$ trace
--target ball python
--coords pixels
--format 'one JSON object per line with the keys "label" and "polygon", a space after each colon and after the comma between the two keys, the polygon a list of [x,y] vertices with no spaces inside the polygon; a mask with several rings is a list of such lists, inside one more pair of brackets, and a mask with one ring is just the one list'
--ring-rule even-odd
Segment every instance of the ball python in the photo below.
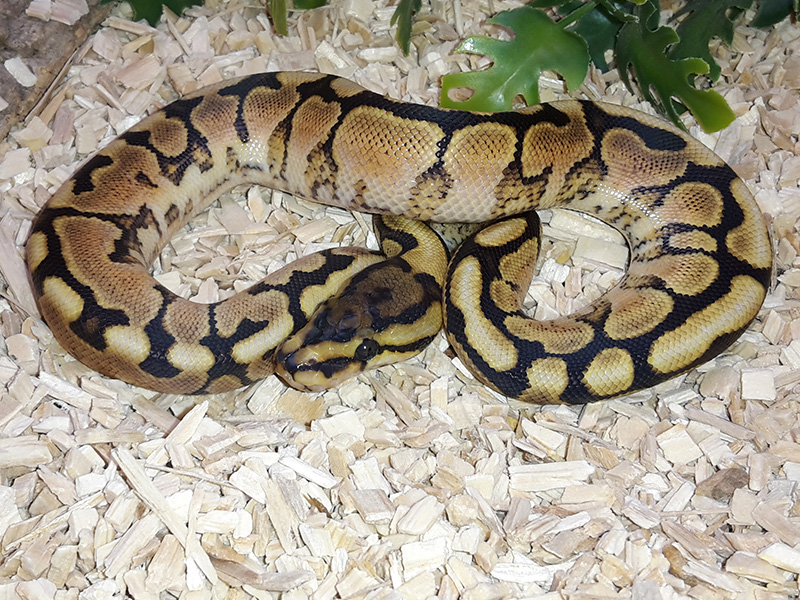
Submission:
{"label": "ball python", "polygon": [[[376,258],[368,251],[334,250],[304,257],[298,264],[218,304],[195,304],[172,293],[149,275],[149,266],[172,235],[225,191],[241,183],[257,183],[326,204],[362,212],[438,222],[495,222],[461,246],[450,264],[440,299],[449,341],[461,360],[480,380],[506,396],[527,401],[580,403],[634,392],[680,374],[724,351],[747,327],[761,307],[771,278],[772,244],[765,220],[743,181],[720,158],[684,132],[662,120],[625,107],[589,101],[566,100],[493,115],[448,110],[391,100],[336,76],[279,71],[222,82],[175,101],[128,130],[83,164],[44,205],[34,222],[25,251],[39,311],[66,351],[100,373],[158,391],[185,394],[224,392],[247,385],[275,371],[275,348],[308,323],[315,331],[314,308]],[[542,322],[531,320],[519,308],[530,279],[526,264],[537,249],[535,217],[516,215],[553,206],[587,213],[622,231],[631,249],[627,273],[611,291],[573,315]],[[396,229],[416,253],[417,235],[398,220]],[[405,336],[414,331],[414,319],[407,322]],[[297,356],[294,346],[282,356]]]}

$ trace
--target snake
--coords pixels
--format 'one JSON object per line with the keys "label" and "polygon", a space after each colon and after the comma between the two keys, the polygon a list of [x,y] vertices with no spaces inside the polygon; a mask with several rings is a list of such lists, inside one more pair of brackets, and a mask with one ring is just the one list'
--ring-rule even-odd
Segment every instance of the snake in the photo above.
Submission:
{"label": "snake", "polygon": [[[26,258],[39,311],[63,349],[99,373],[159,392],[179,394],[221,393],[244,387],[275,372],[302,389],[314,389],[379,363],[383,351],[403,358],[425,347],[443,323],[451,349],[477,379],[507,397],[535,403],[582,403],[621,396],[656,385],[710,360],[731,346],[757,316],[770,286],[773,251],[769,227],[752,194],[730,166],[683,130],[657,117],[622,106],[587,100],[563,100],[494,114],[445,109],[397,101],[330,74],[274,71],[223,81],[174,101],[133,126],[86,161],[46,202],[34,220],[26,246]],[[323,204],[375,215],[389,262],[367,249],[333,249],[305,256],[225,300],[210,305],[189,301],[157,282],[149,271],[159,252],[178,231],[225,192],[242,183],[263,185]],[[629,247],[628,270],[614,287],[575,313],[540,322],[529,317],[522,305],[539,248],[537,210],[554,208],[583,212],[621,231]],[[451,255],[421,221],[487,223]]]}

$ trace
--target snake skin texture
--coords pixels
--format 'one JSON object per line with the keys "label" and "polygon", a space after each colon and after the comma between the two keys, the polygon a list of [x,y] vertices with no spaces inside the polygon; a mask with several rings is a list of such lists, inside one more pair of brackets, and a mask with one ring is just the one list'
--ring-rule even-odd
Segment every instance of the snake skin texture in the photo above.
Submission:
{"label": "snake skin texture", "polygon": [[747,328],[764,301],[771,275],[772,247],[766,223],[747,187],[723,161],[684,132],[661,120],[624,107],[586,101],[563,101],[492,115],[432,108],[388,99],[335,76],[304,73],[267,73],[227,81],[173,102],[120,136],[86,162],[45,205],[36,220],[27,245],[27,260],[41,313],[64,349],[100,373],[161,392],[208,393],[235,389],[273,373],[275,348],[309,321],[317,307],[362,268],[377,260],[371,252],[343,250],[312,255],[225,301],[208,305],[183,300],[156,282],[149,273],[151,263],[172,235],[225,191],[241,183],[258,183],[322,203],[357,211],[444,222],[485,222],[541,208],[561,207],[591,214],[621,231],[631,245],[629,272],[614,289],[575,315],[538,324],[519,311],[519,299],[531,278],[523,265],[535,243],[522,236],[523,230],[537,227],[528,217],[507,219],[475,235],[455,257],[445,289],[444,308],[450,343],[477,377],[505,395],[535,402],[584,402],[629,393],[686,371],[724,350]]}

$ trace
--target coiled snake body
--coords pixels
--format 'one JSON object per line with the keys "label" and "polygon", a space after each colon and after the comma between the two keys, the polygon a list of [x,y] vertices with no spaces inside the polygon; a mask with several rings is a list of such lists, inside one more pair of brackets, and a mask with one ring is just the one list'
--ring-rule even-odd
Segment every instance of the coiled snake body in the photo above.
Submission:
{"label": "coiled snake body", "polygon": [[[508,396],[536,402],[582,402],[619,395],[656,384],[709,359],[729,346],[755,317],[765,297],[772,266],[771,240],[763,217],[745,185],[724,162],[691,137],[660,120],[623,107],[584,101],[565,101],[491,115],[438,109],[390,100],[337,77],[304,73],[269,73],[224,82],[174,102],[120,136],[82,166],[47,203],[35,221],[27,246],[27,258],[40,311],[60,343],[73,355],[99,372],[154,390],[177,393],[209,393],[239,388],[273,372],[275,347],[311,319],[314,335],[326,328],[311,316],[317,304],[376,257],[368,251],[336,250],[304,257],[299,264],[218,304],[202,305],[180,298],[155,281],[147,269],[169,237],[221,193],[242,182],[254,182],[328,204],[364,212],[399,215],[417,220],[483,222],[540,208],[561,207],[586,212],[622,231],[631,246],[628,272],[616,287],[577,314],[546,322],[528,320],[518,307],[531,279],[525,263],[537,246],[527,235],[539,226],[534,216],[508,218],[479,233],[462,246],[451,266],[443,301],[448,336],[454,349],[478,378]],[[396,315],[405,327],[396,348],[411,349],[414,339],[429,336],[415,327],[415,319],[437,317],[422,305]],[[383,242],[419,255],[417,232],[405,232],[405,221],[388,219],[385,227],[407,242]],[[356,363],[365,366],[382,343],[356,344]],[[336,331],[339,341],[359,325],[350,313]]]}

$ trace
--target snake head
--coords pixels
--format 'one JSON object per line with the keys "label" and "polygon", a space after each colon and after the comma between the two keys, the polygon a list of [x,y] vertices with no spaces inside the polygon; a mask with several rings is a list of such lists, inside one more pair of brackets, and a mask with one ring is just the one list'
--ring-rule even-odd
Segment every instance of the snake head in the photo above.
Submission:
{"label": "snake head", "polygon": [[339,294],[324,302],[305,325],[276,349],[276,374],[288,385],[303,391],[319,391],[333,387],[363,371],[407,359],[424,349],[440,329],[442,321],[441,290],[430,276],[412,271],[402,259],[394,258],[371,266],[354,276]]}

